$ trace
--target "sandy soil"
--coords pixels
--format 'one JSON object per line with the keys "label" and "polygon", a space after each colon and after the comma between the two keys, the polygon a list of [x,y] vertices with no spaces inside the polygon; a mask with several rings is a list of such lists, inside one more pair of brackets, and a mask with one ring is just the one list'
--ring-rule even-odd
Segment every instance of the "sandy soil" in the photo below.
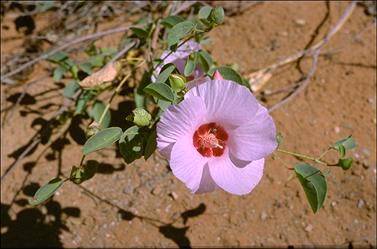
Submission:
{"label": "sandy soil", "polygon": [[[39,186],[55,176],[59,168],[67,175],[72,165],[78,163],[81,157],[77,128],[79,124],[73,124],[64,140],[58,142],[53,150],[41,144],[25,158],[19,164],[1,184],[1,246],[118,247],[235,246],[250,246],[281,247],[306,245],[376,247],[376,47],[376,26],[361,6],[357,6],[351,17],[325,48],[318,62],[318,69],[305,92],[272,113],[278,129],[285,137],[283,147],[309,154],[319,154],[326,146],[352,133],[358,145],[352,154],[356,160],[351,170],[332,169],[328,181],[328,195],[323,208],[316,214],[312,213],[297,179],[290,180],[293,172],[287,169],[295,163],[295,159],[282,155],[280,160],[267,159],[263,179],[252,193],[244,197],[234,196],[219,190],[209,194],[193,195],[170,172],[164,159],[156,153],[149,161],[140,160],[126,166],[112,148],[89,156],[101,162],[100,173],[84,184],[85,190],[68,182],[49,203],[39,208],[30,208],[25,201]],[[314,37],[317,42],[337,20],[348,4],[344,2],[331,2],[328,6],[323,2],[269,2],[255,5],[242,14],[227,18],[225,24],[217,28],[210,35],[214,43],[207,48],[220,63],[237,63],[245,75],[305,48]],[[62,102],[61,89],[52,83],[52,79],[48,78],[37,82],[26,89],[27,98],[9,111],[4,111],[24,91],[23,87],[2,87],[2,111],[1,168],[2,174],[15,160],[18,149],[27,144],[43,122],[42,118],[47,120]],[[297,65],[293,64],[278,71],[267,84],[265,90],[274,91],[297,81],[302,75]],[[23,49],[22,39],[3,39],[11,35],[15,28],[5,29],[3,24],[15,17],[10,17],[2,23],[1,56],[8,56]],[[132,104],[119,97],[111,109],[114,116],[129,110]],[[46,74],[45,64],[40,64],[28,75],[27,80],[36,79]],[[270,106],[285,94],[266,98],[263,104]],[[310,68],[310,60],[303,60],[301,66],[304,73]],[[106,44],[116,44],[117,39],[114,35]],[[58,148],[58,144],[64,144],[64,149]]]}

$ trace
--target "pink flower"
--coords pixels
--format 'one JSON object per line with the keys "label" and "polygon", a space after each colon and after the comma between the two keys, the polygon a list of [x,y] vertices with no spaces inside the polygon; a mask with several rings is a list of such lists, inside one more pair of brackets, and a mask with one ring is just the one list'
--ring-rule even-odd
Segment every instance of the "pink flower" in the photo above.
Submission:
{"label": "pink flower", "polygon": [[233,194],[241,195],[249,193],[259,182],[263,174],[264,158],[276,149],[277,143],[275,138],[276,130],[274,123],[266,108],[259,104],[256,99],[247,88],[231,81],[225,80],[207,80],[205,83],[195,86],[187,92],[183,101],[176,105],[170,106],[163,114],[157,126],[157,142],[159,151],[170,161],[170,166],[174,175],[184,183],[194,193],[201,193],[213,191],[218,186],[224,190]]}
{"label": "pink flower", "polygon": [[[173,63],[176,67],[179,72],[179,73],[183,75],[184,71],[185,64],[188,57],[191,53],[199,51],[201,49],[200,44],[194,41],[190,40],[189,40],[181,46],[174,52],[169,55],[170,51],[164,51],[160,57],[160,59],[164,59],[164,61],[157,67],[155,71],[155,75],[152,75],[152,82],[155,82],[156,78],[156,77],[160,72],[163,66],[169,63]],[[189,78],[189,80],[195,79],[203,75],[203,71],[201,70],[199,66],[198,65],[192,74]]]}

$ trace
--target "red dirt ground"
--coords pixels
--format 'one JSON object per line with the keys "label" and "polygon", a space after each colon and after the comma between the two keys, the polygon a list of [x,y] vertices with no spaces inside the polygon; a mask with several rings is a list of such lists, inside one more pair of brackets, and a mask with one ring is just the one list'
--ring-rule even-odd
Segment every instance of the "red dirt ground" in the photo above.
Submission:
{"label": "red dirt ground", "polygon": [[[129,165],[125,165],[112,148],[90,155],[89,159],[95,159],[103,163],[101,173],[82,185],[97,196],[97,199],[72,183],[67,183],[48,204],[38,208],[25,207],[25,199],[36,187],[54,177],[59,166],[67,176],[73,163],[78,163],[81,157],[80,146],[68,135],[68,143],[60,155],[52,155],[49,149],[40,159],[30,175],[23,169],[34,162],[46,146],[41,145],[20,163],[1,184],[1,246],[123,247],[174,247],[178,245],[205,246],[260,246],[271,247],[335,245],[347,247],[351,242],[354,247],[376,247],[376,26],[361,6],[357,6],[353,14],[343,27],[324,48],[318,63],[318,69],[305,92],[272,113],[278,129],[284,136],[283,148],[316,155],[334,141],[352,134],[357,142],[357,148],[350,153],[357,160],[348,172],[335,167],[328,178],[328,195],[323,208],[317,214],[313,214],[299,183],[288,168],[297,161],[293,158],[281,155],[279,160],[266,160],[264,177],[252,193],[242,197],[234,196],[220,190],[208,194],[193,195],[169,172],[166,161],[156,153],[148,162],[141,159]],[[210,33],[213,43],[207,47],[219,63],[238,63],[242,73],[246,75],[305,48],[328,11],[324,2],[266,2],[252,7],[242,14],[226,18],[226,22]],[[58,104],[63,102],[62,90],[53,90],[36,96],[36,103],[16,106],[11,112],[2,112],[2,143],[1,168],[2,174],[15,159],[8,156],[21,146],[26,144],[39,126],[32,127],[32,122],[41,115],[35,112],[50,102]],[[293,83],[302,76],[294,64],[277,71],[264,89],[273,91]],[[347,6],[347,2],[330,2],[330,15],[318,32],[317,42],[338,19]],[[22,50],[22,40],[4,40],[16,31],[2,29],[1,56],[8,56],[18,50]],[[53,88],[52,79],[48,78],[31,85],[26,92],[32,96]],[[22,86],[14,88],[2,86],[2,110],[10,104],[6,99],[10,96],[23,91]],[[44,63],[35,68],[28,81],[46,74]],[[104,45],[114,45],[118,40],[117,35],[103,40]],[[113,112],[128,105],[118,97],[119,105],[113,104]],[[268,98],[264,104],[269,106],[284,95]],[[303,71],[309,70],[311,60],[302,60]],[[42,117],[47,119],[55,110],[51,107]],[[24,187],[14,200],[15,195],[22,186]]]}

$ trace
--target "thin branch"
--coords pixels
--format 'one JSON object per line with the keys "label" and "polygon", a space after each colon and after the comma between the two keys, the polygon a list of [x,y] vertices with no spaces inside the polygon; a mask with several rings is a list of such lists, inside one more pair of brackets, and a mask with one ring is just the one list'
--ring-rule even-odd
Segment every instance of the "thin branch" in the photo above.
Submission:
{"label": "thin branch", "polygon": [[183,1],[185,2],[181,2],[179,6],[172,12],[172,15],[176,15],[185,10],[189,8],[193,5],[197,3],[197,1]]}
{"label": "thin branch", "polygon": [[85,36],[73,39],[73,40],[66,42],[65,42],[61,45],[53,49],[48,52],[44,53],[38,57],[34,59],[7,73],[0,78],[1,82],[4,82],[4,80],[12,76],[21,72],[27,68],[37,63],[42,60],[46,59],[57,52],[61,51],[67,48],[86,41],[94,40],[107,35],[115,33],[124,32],[128,30],[130,26],[126,26],[124,27],[120,27],[99,32]]}
{"label": "thin branch", "polygon": [[[356,1],[352,1],[348,6],[340,18],[335,25],[326,35],[322,40],[311,48],[309,50],[313,57],[312,66],[310,70],[304,79],[299,82],[299,87],[293,92],[284,99],[278,103],[269,108],[270,113],[274,111],[283,105],[289,102],[303,91],[307,86],[310,82],[310,80],[313,76],[317,68],[318,57],[319,57],[321,50],[328,42],[333,35],[343,26],[346,21],[351,15],[356,5]],[[300,57],[296,58],[297,59]]]}
{"label": "thin branch", "polygon": [[[258,72],[261,72],[259,77],[253,79],[253,83],[251,87],[255,86],[256,91],[262,88],[267,81],[263,81],[264,75],[267,74],[272,74],[277,69],[282,66],[293,62],[303,57],[308,56],[313,56],[319,48],[324,46],[336,32],[338,32],[345,22],[349,17],[353,11],[356,5],[356,1],[352,1],[349,5],[343,14],[338,21],[334,26],[326,35],[323,39],[314,45],[310,48],[300,51],[266,67],[257,71]],[[251,74],[255,74],[255,71]]]}

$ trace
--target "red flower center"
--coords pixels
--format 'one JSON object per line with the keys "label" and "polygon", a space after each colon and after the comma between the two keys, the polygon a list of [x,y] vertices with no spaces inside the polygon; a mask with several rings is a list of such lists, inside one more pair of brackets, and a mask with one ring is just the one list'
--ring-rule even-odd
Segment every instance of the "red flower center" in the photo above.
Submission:
{"label": "red flower center", "polygon": [[217,124],[213,122],[201,125],[195,132],[193,136],[193,145],[202,156],[209,157],[213,156],[217,157],[221,156],[224,152],[228,135],[224,128]]}

